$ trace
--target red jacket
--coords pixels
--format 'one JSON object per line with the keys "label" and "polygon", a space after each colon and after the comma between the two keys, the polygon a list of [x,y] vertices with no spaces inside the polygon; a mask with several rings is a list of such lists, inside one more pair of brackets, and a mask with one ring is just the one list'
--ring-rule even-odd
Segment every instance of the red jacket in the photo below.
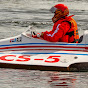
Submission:
{"label": "red jacket", "polygon": [[[74,28],[73,27],[71,28],[70,20],[67,19],[72,17],[64,17],[66,18],[62,18],[56,22],[54,24],[52,31],[48,32],[49,31],[45,31],[42,37],[44,38],[42,39],[52,42],[73,42],[74,40],[74,36],[70,36],[65,33],[74,31]],[[70,41],[69,39],[70,37]]]}

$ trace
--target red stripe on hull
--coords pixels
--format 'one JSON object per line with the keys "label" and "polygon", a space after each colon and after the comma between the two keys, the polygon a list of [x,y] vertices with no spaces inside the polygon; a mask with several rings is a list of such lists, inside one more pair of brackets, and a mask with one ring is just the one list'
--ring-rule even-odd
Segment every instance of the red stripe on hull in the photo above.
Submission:
{"label": "red stripe on hull", "polygon": [[4,47],[0,48],[1,49],[10,49],[14,48],[12,49],[17,48],[69,48],[67,49],[71,48],[84,49],[88,49],[88,47],[80,47],[68,46],[15,46],[11,47]]}

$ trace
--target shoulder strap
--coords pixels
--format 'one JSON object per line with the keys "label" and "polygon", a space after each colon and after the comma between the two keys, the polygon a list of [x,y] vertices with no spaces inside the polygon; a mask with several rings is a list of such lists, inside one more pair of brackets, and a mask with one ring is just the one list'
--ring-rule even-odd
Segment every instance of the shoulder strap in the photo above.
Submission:
{"label": "shoulder strap", "polygon": [[[69,32],[69,31],[71,29],[69,29],[67,33],[64,35],[69,35],[71,38],[72,34],[74,37],[74,31]],[[64,22],[68,22],[70,24],[70,28],[71,28],[71,22],[67,21]]]}

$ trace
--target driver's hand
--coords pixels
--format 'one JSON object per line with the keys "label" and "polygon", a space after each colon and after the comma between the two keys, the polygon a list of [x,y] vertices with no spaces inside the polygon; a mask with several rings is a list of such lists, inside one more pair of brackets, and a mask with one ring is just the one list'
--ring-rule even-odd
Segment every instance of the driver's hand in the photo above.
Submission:
{"label": "driver's hand", "polygon": [[37,33],[36,35],[32,35],[33,38],[38,38],[43,36],[43,32],[41,33]]}

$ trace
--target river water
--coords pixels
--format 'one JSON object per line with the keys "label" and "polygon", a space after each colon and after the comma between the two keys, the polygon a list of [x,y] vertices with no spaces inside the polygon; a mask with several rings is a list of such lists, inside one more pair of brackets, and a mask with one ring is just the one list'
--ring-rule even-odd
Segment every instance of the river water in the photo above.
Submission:
{"label": "river water", "polygon": [[[84,31],[88,29],[88,0],[0,0],[0,39],[1,39],[14,36],[19,34],[26,30],[29,25],[31,25],[35,27],[40,33],[40,31],[51,30],[53,25],[51,19],[53,15],[53,14],[49,12],[49,9],[54,5],[60,3],[66,4],[69,8],[70,12],[70,15],[75,15],[74,18],[77,22],[80,35],[82,35]],[[66,72],[48,71],[30,70],[14,69],[0,68],[0,88],[88,88],[88,72]]]}

